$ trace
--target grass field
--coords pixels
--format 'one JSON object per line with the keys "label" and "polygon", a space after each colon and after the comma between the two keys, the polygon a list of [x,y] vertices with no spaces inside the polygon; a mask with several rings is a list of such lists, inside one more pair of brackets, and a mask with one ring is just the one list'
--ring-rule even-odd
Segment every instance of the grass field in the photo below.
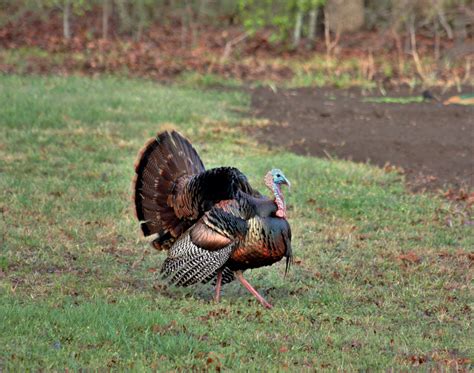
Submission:
{"label": "grass field", "polygon": [[[115,78],[53,78],[0,76],[0,370],[31,369],[125,368],[171,370],[244,370],[257,371],[331,369],[404,369],[414,366],[468,370],[473,368],[472,317],[473,302],[472,269],[474,238],[472,227],[463,224],[466,211],[452,203],[430,195],[406,193],[400,175],[365,165],[298,156],[282,151],[270,151],[245,135],[250,127],[265,124],[242,117],[249,105],[249,97],[239,92],[204,91]],[[208,167],[231,164],[238,167],[263,191],[263,174],[272,167],[280,167],[294,184],[288,199],[296,261],[289,275],[284,279],[284,263],[246,273],[249,280],[276,306],[270,311],[266,311],[237,283],[224,287],[222,303],[214,305],[210,286],[182,289],[168,288],[157,275],[165,255],[153,251],[141,236],[131,208],[130,189],[135,155],[143,143],[161,129],[177,128],[192,140]]]}

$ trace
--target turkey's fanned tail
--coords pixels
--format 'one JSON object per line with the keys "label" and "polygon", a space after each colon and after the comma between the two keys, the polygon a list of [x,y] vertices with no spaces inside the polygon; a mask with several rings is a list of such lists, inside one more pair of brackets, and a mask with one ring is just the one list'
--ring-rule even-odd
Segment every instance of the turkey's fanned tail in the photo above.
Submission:
{"label": "turkey's fanned tail", "polygon": [[144,236],[156,235],[152,245],[158,249],[169,249],[175,241],[179,237],[219,201],[233,199],[241,192],[257,197],[261,195],[251,187],[246,177],[238,169],[231,167],[220,167],[206,171],[202,162],[196,151],[186,138],[174,131],[159,133],[156,138],[149,140],[139,154],[135,167],[136,176],[133,183],[135,210]]}
{"label": "turkey's fanned tail", "polygon": [[135,167],[136,176],[133,183],[135,210],[144,236],[156,235],[152,245],[158,249],[168,249],[183,232],[191,226],[192,222],[178,217],[174,207],[169,202],[169,196],[173,194],[179,186],[179,181],[203,172],[205,168],[198,154],[191,144],[176,131],[159,133],[156,138],[148,141],[139,153]]}

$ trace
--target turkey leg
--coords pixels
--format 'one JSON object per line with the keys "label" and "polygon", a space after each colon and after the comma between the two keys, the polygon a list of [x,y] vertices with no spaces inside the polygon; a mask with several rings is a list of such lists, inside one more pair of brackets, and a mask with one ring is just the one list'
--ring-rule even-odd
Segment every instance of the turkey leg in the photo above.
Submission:
{"label": "turkey leg", "polygon": [[219,303],[220,299],[221,290],[222,278],[222,270],[218,270],[217,273],[217,278],[216,282],[215,295],[214,299],[216,303]]}
{"label": "turkey leg", "polygon": [[251,285],[243,276],[242,271],[235,271],[234,273],[236,277],[249,292],[254,295],[261,304],[265,307],[269,309],[273,307],[273,306],[264,299]]}

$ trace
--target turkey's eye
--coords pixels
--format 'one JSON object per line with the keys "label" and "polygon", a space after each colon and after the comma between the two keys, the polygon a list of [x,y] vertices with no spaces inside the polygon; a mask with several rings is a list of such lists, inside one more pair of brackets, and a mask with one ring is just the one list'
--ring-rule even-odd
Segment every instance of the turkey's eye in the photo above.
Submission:
{"label": "turkey's eye", "polygon": [[282,176],[280,174],[276,174],[276,178],[277,176],[278,178]]}

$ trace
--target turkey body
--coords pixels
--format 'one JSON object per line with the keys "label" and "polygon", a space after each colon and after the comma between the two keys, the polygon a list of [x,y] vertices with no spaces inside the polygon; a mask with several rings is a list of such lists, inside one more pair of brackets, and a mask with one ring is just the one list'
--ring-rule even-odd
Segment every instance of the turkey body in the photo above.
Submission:
{"label": "turkey body", "polygon": [[154,248],[168,250],[168,256],[163,264],[161,274],[177,287],[212,281],[216,283],[216,300],[219,299],[221,285],[233,281],[236,277],[265,307],[271,307],[242,276],[242,271],[270,265],[286,257],[287,270],[292,258],[291,241],[291,230],[286,217],[286,211],[278,182],[288,182],[280,170],[275,170],[273,179],[268,173],[265,181],[274,194],[275,200],[263,196],[251,186],[243,173],[232,167],[223,167],[206,170],[197,153],[188,141],[175,131],[162,133],[147,143],[139,155],[135,168],[134,195],[136,213],[144,235],[153,237]]}
{"label": "turkey body", "polygon": [[231,270],[243,270],[271,265],[276,262],[280,261],[283,257],[291,258],[291,248],[290,243],[291,235],[290,226],[286,220],[269,216],[270,217],[256,217],[248,220],[248,234],[234,249],[229,260],[226,264]]}

